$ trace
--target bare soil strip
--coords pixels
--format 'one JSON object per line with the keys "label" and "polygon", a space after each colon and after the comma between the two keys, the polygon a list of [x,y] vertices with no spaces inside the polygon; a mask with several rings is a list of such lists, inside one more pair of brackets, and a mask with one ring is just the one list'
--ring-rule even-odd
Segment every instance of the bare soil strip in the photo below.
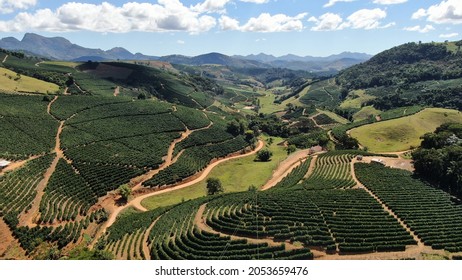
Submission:
{"label": "bare soil strip", "polygon": [[150,254],[150,250],[148,246],[148,239],[151,231],[154,226],[160,218],[159,216],[148,228],[145,232],[142,239],[143,251],[144,257],[146,260],[150,260],[151,258]]}
{"label": "bare soil strip", "polygon": [[314,155],[311,159],[310,165],[306,174],[304,177],[304,179],[306,179],[311,176],[311,175],[314,171],[315,165],[316,167],[316,163],[318,156],[319,155]]}
{"label": "bare soil strip", "polygon": [[329,130],[328,132],[328,136],[330,140],[337,144],[339,144],[338,140],[332,135],[332,130]]}
{"label": "bare soil strip", "polygon": [[29,258],[26,254],[25,250],[20,246],[19,242],[15,239],[6,223],[4,222],[3,218],[0,218],[0,260],[9,259],[27,260]]}
{"label": "bare soil strip", "polygon": [[[64,125],[64,121],[61,121],[59,126],[57,132],[55,139],[55,145],[54,152],[56,153],[56,157],[54,158],[52,163],[45,173],[43,179],[39,183],[36,190],[37,194],[32,203],[32,206],[28,213],[23,215],[20,219],[20,224],[32,227],[36,227],[36,223],[35,219],[39,216],[39,208],[41,200],[44,194],[45,187],[46,187],[50,178],[54,172],[56,168],[58,162],[60,158],[63,158],[63,152],[60,146],[60,136]],[[51,115],[54,118],[50,113],[52,104],[59,98],[56,95],[53,100],[48,104],[47,109],[47,113]]]}
{"label": "bare soil strip", "polygon": [[15,239],[12,234],[9,228],[2,218],[0,218],[0,259],[2,256],[7,250],[9,246]]}
{"label": "bare soil strip", "polygon": [[312,120],[315,126],[316,127],[322,129],[324,128],[318,124],[315,119],[315,117],[316,117],[322,114],[323,113],[319,112],[318,113],[308,118],[311,120]]}
{"label": "bare soil strip", "polygon": [[302,163],[303,159],[306,159],[309,155],[310,150],[306,149],[302,150],[296,152],[292,154],[286,159],[279,164],[273,173],[271,179],[261,187],[261,190],[266,190],[272,188],[297,167]]}
{"label": "bare soil strip", "polygon": [[9,55],[6,55],[3,60],[2,63],[5,63]]}
{"label": "bare soil strip", "polygon": [[53,117],[54,118],[55,118],[51,113],[51,107],[54,102],[58,99],[58,96],[56,96],[53,98],[54,99],[50,101],[47,106],[47,113]]}
{"label": "bare soil strip", "polygon": [[13,171],[20,168],[30,161],[39,157],[40,156],[33,156],[25,160],[14,162],[7,166],[7,167],[0,171],[0,176],[4,175],[6,172]]}

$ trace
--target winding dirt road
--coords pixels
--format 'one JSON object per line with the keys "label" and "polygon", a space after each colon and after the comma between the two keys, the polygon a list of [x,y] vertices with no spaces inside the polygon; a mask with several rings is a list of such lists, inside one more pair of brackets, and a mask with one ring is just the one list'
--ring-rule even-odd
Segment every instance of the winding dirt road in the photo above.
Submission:
{"label": "winding dirt road", "polygon": [[205,179],[212,170],[218,165],[224,162],[234,159],[245,157],[252,155],[256,153],[264,147],[264,142],[259,139],[258,146],[254,150],[248,153],[244,154],[236,155],[221,159],[216,161],[209,165],[202,171],[198,177],[192,180],[176,186],[156,191],[136,197],[128,203],[122,206],[115,208],[111,214],[106,222],[99,231],[95,237],[93,243],[94,244],[101,235],[115,222],[117,217],[121,211],[129,207],[133,207],[141,211],[147,211],[147,209],[141,205],[141,201],[149,197],[158,195],[174,191],[188,187],[197,183]]}

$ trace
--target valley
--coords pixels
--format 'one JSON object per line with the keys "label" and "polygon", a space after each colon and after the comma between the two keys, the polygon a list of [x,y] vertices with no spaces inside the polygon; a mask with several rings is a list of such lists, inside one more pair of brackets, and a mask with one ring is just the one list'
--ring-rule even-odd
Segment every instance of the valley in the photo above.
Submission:
{"label": "valley", "polygon": [[[456,259],[462,257],[462,188],[460,183],[462,134],[460,53],[452,42],[443,43],[405,44],[379,54],[364,62],[339,71],[314,73],[298,69],[278,68],[232,57],[213,56],[156,58],[96,61],[62,61],[0,49],[0,131],[0,159],[9,163],[0,173],[0,259],[72,259],[84,256],[89,259],[156,260],[208,259],[219,260],[292,259],[297,260],[328,259]],[[221,187],[212,191],[210,184],[217,181]],[[433,167],[439,173],[428,178]]]}

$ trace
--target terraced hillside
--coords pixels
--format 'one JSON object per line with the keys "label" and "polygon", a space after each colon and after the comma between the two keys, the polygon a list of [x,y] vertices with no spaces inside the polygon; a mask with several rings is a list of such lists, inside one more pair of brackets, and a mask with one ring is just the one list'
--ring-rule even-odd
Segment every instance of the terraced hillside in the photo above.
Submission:
{"label": "terraced hillside", "polygon": [[[406,196],[400,191],[398,208],[394,209],[394,199],[388,203],[378,190],[382,187],[375,183],[379,189],[369,187],[368,178],[380,178],[381,172],[371,177],[371,168],[382,168],[383,176],[396,182],[405,179],[394,175],[386,175],[387,170],[378,165],[364,164],[355,166],[361,183],[353,180],[351,160],[355,152],[338,152],[324,154],[307,161],[291,173],[275,187],[263,192],[253,190],[246,192],[200,198],[171,207],[142,213],[132,212],[122,217],[108,229],[108,234],[103,239],[119,258],[141,258],[141,251],[150,252],[142,258],[163,259],[300,259],[331,259],[414,258],[425,252],[432,254],[442,254],[442,248],[452,252],[460,252],[456,234],[456,223],[449,219],[436,219],[435,223],[444,231],[445,238],[432,241],[437,233],[429,232],[430,226],[419,230],[419,223],[425,219],[433,219],[436,215],[423,211],[419,211],[415,219],[408,215],[415,223],[401,218],[401,205],[409,204],[406,209],[421,202],[412,202],[412,196]],[[129,217],[134,222],[133,229],[123,229],[122,225]],[[422,196],[436,198],[443,192],[432,192]],[[386,190],[395,197],[396,191]],[[147,219],[141,225],[137,219]],[[459,213],[455,210],[453,217],[458,217]],[[139,243],[144,235],[145,243]],[[320,180],[324,180],[322,184],[315,184]],[[388,187],[388,182],[381,182]],[[424,246],[433,243],[432,247]]]}
{"label": "terraced hillside", "polygon": [[[212,122],[206,113],[195,109],[153,100],[137,100],[126,97],[70,96],[56,96],[52,100],[34,96],[1,95],[1,130],[11,135],[3,140],[1,157],[12,161],[23,160],[16,168],[2,175],[0,181],[0,212],[15,237],[28,254],[32,254],[41,242],[56,244],[60,249],[74,246],[83,241],[83,236],[95,237],[111,211],[115,197],[114,191],[123,184],[128,184],[136,189],[149,180],[163,178],[157,186],[167,187],[199,172],[214,159],[238,152],[250,145],[242,136],[236,137],[226,133],[226,120]],[[209,129],[211,135],[222,135],[218,141],[206,136]],[[164,175],[174,169],[174,180]]]}

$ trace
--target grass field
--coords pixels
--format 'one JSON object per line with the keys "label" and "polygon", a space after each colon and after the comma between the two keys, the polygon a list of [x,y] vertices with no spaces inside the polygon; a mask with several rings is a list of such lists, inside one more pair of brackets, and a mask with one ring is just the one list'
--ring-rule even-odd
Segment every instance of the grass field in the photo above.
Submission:
{"label": "grass field", "polygon": [[341,103],[340,107],[343,108],[361,108],[362,104],[368,101],[375,99],[375,97],[371,95],[366,94],[364,90],[357,90],[350,92],[350,93],[346,99]]}
{"label": "grass field", "polygon": [[[233,192],[247,191],[249,186],[254,185],[258,187],[262,186],[271,176],[273,171],[278,165],[282,161],[287,157],[285,148],[276,144],[284,141],[280,138],[273,137],[274,143],[269,147],[273,154],[271,162],[254,162],[255,156],[251,156],[228,161],[214,168],[207,178],[214,177],[220,179],[226,193]],[[201,197],[206,195],[206,179],[192,186],[145,199],[141,203],[146,209],[154,209],[158,207],[173,205],[191,199]]]}
{"label": "grass field", "polygon": [[434,131],[440,125],[447,122],[457,122],[462,123],[462,112],[455,110],[444,109],[438,108],[428,108],[414,115],[397,119],[366,125],[353,129],[350,133],[352,137],[356,138],[361,144],[366,147],[372,152],[386,152],[403,151],[420,145],[420,137],[426,133]]}
{"label": "grass field", "polygon": [[0,67],[0,89],[7,91],[21,91],[28,92],[49,93],[53,93],[59,90],[59,86],[55,84],[46,82],[30,77],[22,75],[18,75],[17,73],[7,69]]}
{"label": "grass field", "polygon": [[380,115],[380,114],[382,111],[376,109],[372,106],[365,106],[359,111],[353,115],[353,119],[355,122],[358,121],[364,120],[369,118],[369,116],[374,115],[372,116]]}
{"label": "grass field", "polygon": [[264,91],[266,92],[258,92],[260,93],[265,95],[266,96],[259,97],[260,103],[261,108],[259,112],[266,114],[271,114],[277,112],[279,112],[285,110],[287,104],[290,103],[296,106],[306,106],[300,102],[299,99],[294,96],[284,101],[280,104],[273,103],[276,97],[276,95],[275,94],[269,91]]}
{"label": "grass field", "polygon": [[63,61],[45,61],[41,63],[43,64],[54,65],[63,66],[67,67],[74,68],[82,63],[73,62]]}

